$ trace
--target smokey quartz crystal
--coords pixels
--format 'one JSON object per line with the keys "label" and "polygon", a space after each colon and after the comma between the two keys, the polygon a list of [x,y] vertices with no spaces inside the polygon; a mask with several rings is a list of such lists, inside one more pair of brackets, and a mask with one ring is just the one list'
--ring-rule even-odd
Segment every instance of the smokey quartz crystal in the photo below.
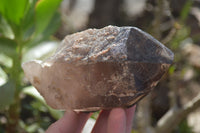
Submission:
{"label": "smokey quartz crystal", "polygon": [[168,69],[173,60],[173,53],[166,47],[150,35],[135,27],[126,27],[108,26],[101,29],[90,29],[70,35],[66,36],[56,51],[54,55],[43,61],[38,61],[36,60],[24,63],[22,66],[26,76],[31,83],[41,94],[49,105],[55,109],[82,111],[94,111],[102,109],[109,109],[117,107],[121,107],[125,108],[133,105],[149,93],[156,85],[162,76]]}

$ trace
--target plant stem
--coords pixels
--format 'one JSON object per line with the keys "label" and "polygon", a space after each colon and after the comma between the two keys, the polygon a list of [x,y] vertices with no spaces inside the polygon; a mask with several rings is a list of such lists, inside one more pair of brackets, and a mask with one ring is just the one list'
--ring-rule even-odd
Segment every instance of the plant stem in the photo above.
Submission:
{"label": "plant stem", "polygon": [[20,102],[19,98],[15,97],[14,102],[12,105],[10,105],[8,112],[8,120],[9,120],[7,125],[6,128],[6,132],[9,133],[13,133],[18,131],[19,113],[20,115]]}
{"label": "plant stem", "polygon": [[17,41],[18,45],[18,46],[16,50],[17,51],[17,55],[14,57],[13,58],[13,64],[12,69],[10,75],[11,80],[14,81],[15,85],[15,91],[14,100],[12,104],[10,106],[8,110],[8,123],[6,128],[6,132],[9,133],[19,132],[19,125],[20,113],[20,109],[21,103],[20,105],[20,100],[21,84],[21,76],[20,76],[22,71],[21,67],[22,55],[22,45],[19,44],[22,44],[21,41]]}

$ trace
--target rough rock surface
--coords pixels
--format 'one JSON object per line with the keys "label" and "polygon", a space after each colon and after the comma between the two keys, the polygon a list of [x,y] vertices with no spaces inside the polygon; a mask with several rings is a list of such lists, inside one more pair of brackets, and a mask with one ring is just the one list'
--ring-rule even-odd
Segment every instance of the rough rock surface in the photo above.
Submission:
{"label": "rough rock surface", "polygon": [[149,93],[154,87],[173,61],[173,53],[161,43],[148,34],[135,27],[124,27],[108,26],[101,29],[90,29],[70,35],[66,36],[54,55],[44,61],[31,61],[23,64],[23,68],[26,76],[28,79],[36,88],[45,99],[50,106],[56,109],[69,109],[77,111],[95,111],[101,109],[108,109],[116,107],[128,107],[134,104]]}

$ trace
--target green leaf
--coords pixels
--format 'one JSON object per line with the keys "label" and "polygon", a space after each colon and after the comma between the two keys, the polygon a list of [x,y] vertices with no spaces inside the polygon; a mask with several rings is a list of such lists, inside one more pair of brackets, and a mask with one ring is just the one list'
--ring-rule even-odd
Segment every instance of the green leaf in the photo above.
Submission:
{"label": "green leaf", "polygon": [[60,25],[61,20],[60,18],[60,14],[57,12],[56,12],[49,23],[45,30],[40,34],[36,36],[35,35],[31,41],[30,39],[30,41],[26,46],[25,44],[26,49],[30,49],[36,46],[41,44],[42,41],[44,41],[48,40],[51,35],[56,32],[56,31]]}
{"label": "green leaf", "polygon": [[16,55],[16,49],[17,45],[15,41],[4,37],[0,37],[0,52],[5,54],[6,55],[10,57],[12,57]]}
{"label": "green leaf", "polygon": [[[60,4],[60,2],[63,0],[40,0],[36,5],[36,10],[35,8],[36,12],[36,34],[38,34],[44,31],[50,22],[57,9]],[[53,24],[52,26],[54,26]]]}
{"label": "green leaf", "polygon": [[3,72],[8,75],[11,69],[12,63],[12,59],[7,56],[4,54],[0,54],[0,85],[2,85],[1,82],[1,78],[6,81],[5,75],[4,77],[1,73],[1,71],[5,71]]}
{"label": "green leaf", "polygon": [[171,76],[175,71],[176,68],[175,65],[174,65],[170,66],[170,67],[168,71]]}
{"label": "green leaf", "polygon": [[25,40],[29,39],[34,32],[35,24],[35,7],[37,0],[31,0],[29,4],[29,8],[27,8],[27,12],[26,10],[25,15],[22,23],[23,39],[24,40]]}
{"label": "green leaf", "polygon": [[183,8],[180,15],[181,19],[181,21],[185,21],[188,16],[193,3],[193,1],[191,0],[187,0],[183,7]]}
{"label": "green leaf", "polygon": [[11,104],[14,99],[14,95],[15,89],[14,90],[15,86],[14,83],[10,81],[8,81],[8,82],[1,86],[0,87],[0,110],[4,109]]}
{"label": "green leaf", "polygon": [[0,66],[0,86],[1,86],[7,82],[7,76],[5,72],[2,68],[1,64],[0,63],[1,68]]}
{"label": "green leaf", "polygon": [[2,34],[4,36],[11,39],[14,39],[14,34],[10,26],[2,16],[0,14],[0,31]]}
{"label": "green leaf", "polygon": [[54,117],[55,119],[59,119],[63,116],[63,112],[58,110],[53,109],[49,106],[48,106],[43,98],[39,93],[33,86],[28,86],[30,87],[27,87],[23,89],[23,93],[24,93],[33,97],[38,100],[42,103],[47,107],[49,111],[53,118]]}
{"label": "green leaf", "polygon": [[43,36],[43,38],[47,38],[51,35],[56,32],[56,31],[59,27],[61,23],[61,17],[59,13],[57,12],[56,12],[49,23],[47,27],[42,34]]}
{"label": "green leaf", "polygon": [[187,38],[189,36],[190,32],[190,28],[186,27],[187,26],[183,26],[178,30],[177,31],[173,38],[171,42],[171,47],[172,49],[176,49],[180,46],[181,42]]}
{"label": "green leaf", "polygon": [[59,27],[61,23],[61,19],[59,18],[61,18],[59,13],[57,11],[54,15],[46,28],[42,33],[42,38],[46,39],[54,33],[56,32],[56,31]]}
{"label": "green leaf", "polygon": [[37,132],[37,131],[40,127],[39,123],[34,123],[26,127],[26,131],[30,133],[32,133]]}
{"label": "green leaf", "polygon": [[28,5],[29,0],[0,0],[0,13],[8,20],[13,23],[17,25],[19,25],[21,21],[24,16],[24,13],[26,9],[27,3]]}

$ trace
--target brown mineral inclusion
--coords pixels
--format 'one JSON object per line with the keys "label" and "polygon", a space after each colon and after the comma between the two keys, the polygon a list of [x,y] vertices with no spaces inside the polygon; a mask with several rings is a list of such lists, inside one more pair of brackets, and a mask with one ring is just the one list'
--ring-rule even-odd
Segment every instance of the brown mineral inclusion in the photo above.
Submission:
{"label": "brown mineral inclusion", "polygon": [[90,29],[70,35],[66,36],[53,56],[43,61],[32,61],[22,64],[26,76],[31,83],[41,94],[49,105],[55,109],[71,110],[78,111],[94,111],[102,109],[109,109],[117,107],[123,107],[125,108],[133,105],[149,93],[156,85],[161,77],[168,69],[173,60],[173,53],[161,43],[148,34],[135,27],[124,27],[108,26],[101,29]]}

